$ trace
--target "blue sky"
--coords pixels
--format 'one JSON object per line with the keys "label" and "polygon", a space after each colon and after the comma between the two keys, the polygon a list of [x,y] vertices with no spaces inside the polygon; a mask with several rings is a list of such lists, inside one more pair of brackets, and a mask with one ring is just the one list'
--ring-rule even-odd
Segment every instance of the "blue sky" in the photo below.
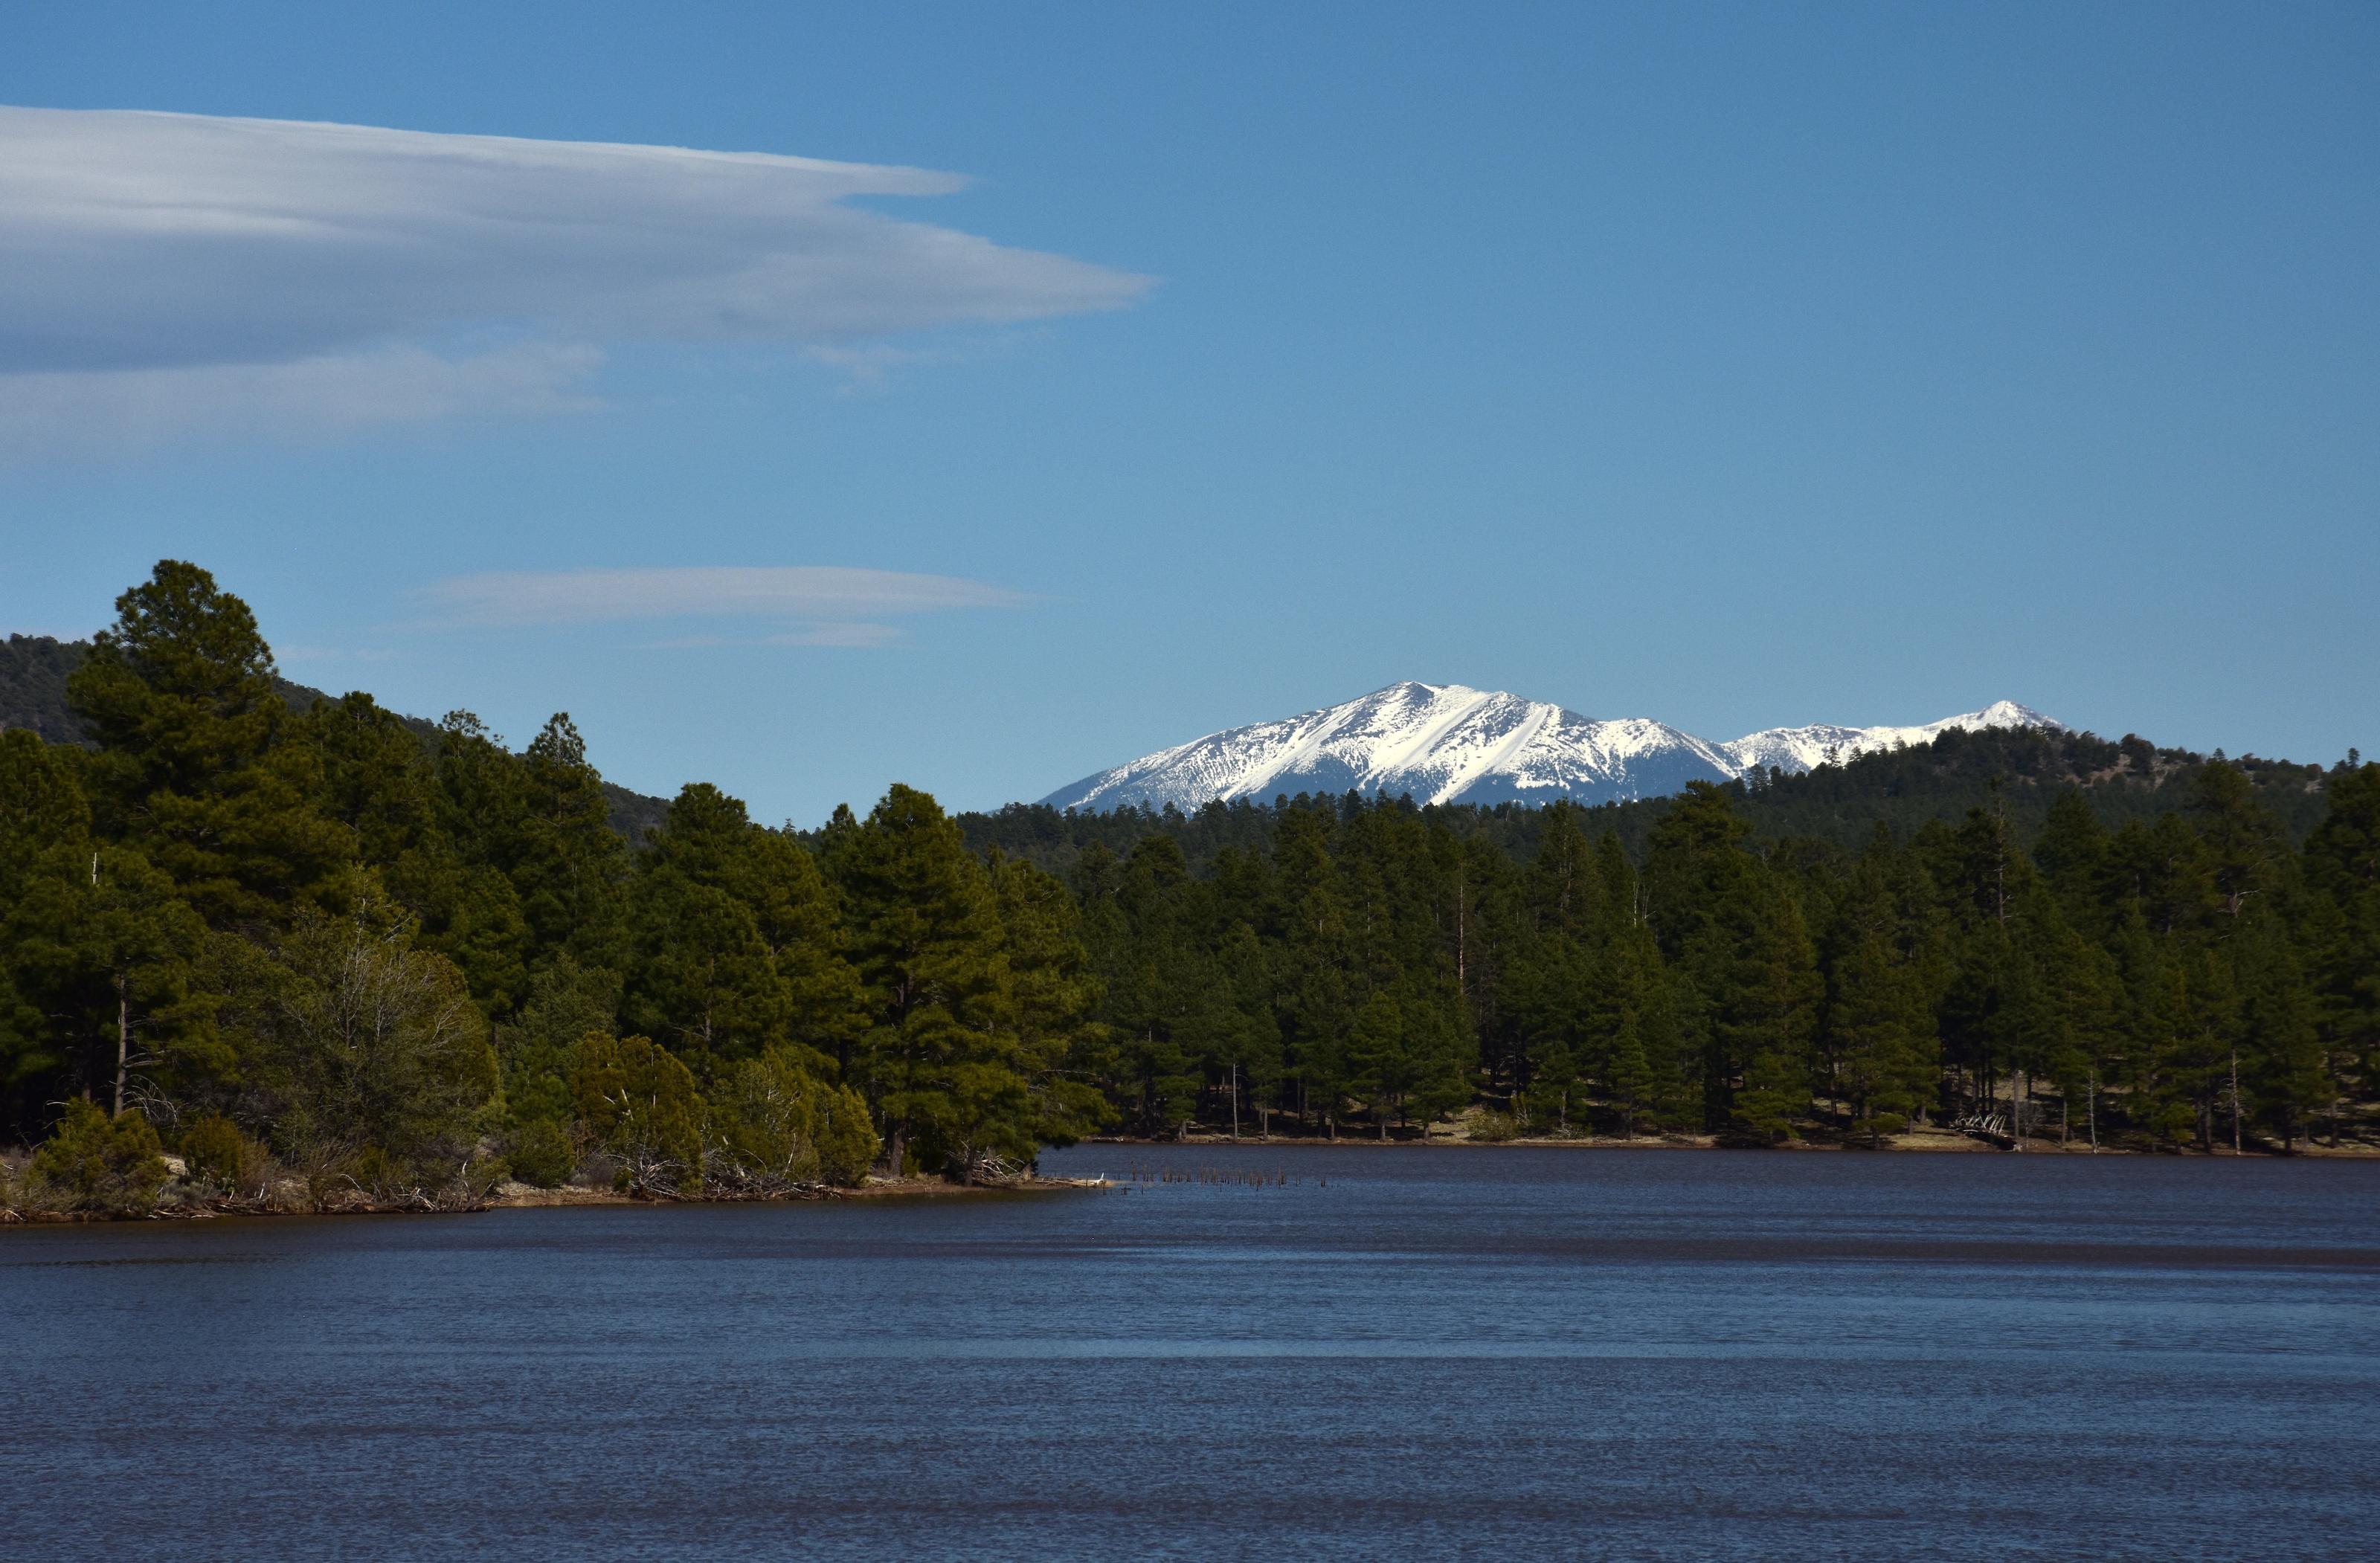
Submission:
{"label": "blue sky", "polygon": [[[1338,701],[1406,676],[1508,689],[1598,717],[1653,716],[1714,739],[1782,722],[1919,722],[2009,697],[2103,733],[2326,761],[2380,742],[2380,13],[2370,6],[818,7],[512,6],[484,7],[48,6],[13,16],[0,104],[326,122],[423,134],[387,142],[106,115],[0,118],[0,628],[85,635],[160,554],[196,558],[255,604],[290,676],[430,715],[468,707],[517,742],[568,709],[608,775],[650,792],[704,778],[803,823],[905,780],[961,806],[995,806],[1203,732]],[[194,219],[89,227],[127,182],[233,191],[255,231],[230,245]],[[782,154],[865,169],[546,150],[483,156],[459,136]]]}

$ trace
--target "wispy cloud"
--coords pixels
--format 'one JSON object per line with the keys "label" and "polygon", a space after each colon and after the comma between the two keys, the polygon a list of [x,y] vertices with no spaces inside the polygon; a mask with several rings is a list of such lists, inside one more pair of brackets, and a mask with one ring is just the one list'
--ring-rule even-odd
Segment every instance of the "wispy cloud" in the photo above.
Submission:
{"label": "wispy cloud", "polygon": [[834,566],[679,567],[484,573],[451,578],[433,586],[429,595],[453,624],[491,626],[587,624],[642,620],[739,617],[801,621],[800,627],[769,637],[776,644],[880,645],[898,632],[871,621],[880,617],[957,609],[1018,607],[1033,600],[1008,588],[953,576]]}
{"label": "wispy cloud", "polygon": [[[559,142],[187,115],[0,108],[0,409],[25,406],[57,387],[86,405],[129,407],[135,430],[239,427],[305,401],[304,385],[329,386],[315,419],[342,426],[472,412],[542,412],[579,406],[603,342],[782,343],[863,356],[843,362],[861,376],[885,366],[864,348],[889,336],[957,324],[1004,325],[1129,305],[1150,286],[1149,278],[844,205],[854,196],[935,196],[963,188],[960,177],[918,169],[650,146]],[[504,354],[456,357],[441,345],[492,328],[530,345]]]}
{"label": "wispy cloud", "polygon": [[903,632],[896,626],[869,623],[814,624],[770,636],[767,644],[781,646],[820,647],[852,648],[876,648],[897,644],[905,637]]}
{"label": "wispy cloud", "polygon": [[378,425],[415,424],[451,418],[540,415],[580,410],[599,405],[589,384],[604,356],[593,347],[522,343],[469,356],[447,357],[422,348],[400,345],[275,363],[0,374],[0,460],[120,452],[196,436],[284,439],[341,433]]}
{"label": "wispy cloud", "polygon": [[868,623],[811,624],[758,636],[731,636],[707,633],[639,643],[632,648],[642,650],[677,650],[724,648],[807,647],[871,649],[901,644],[906,636],[896,626]]}

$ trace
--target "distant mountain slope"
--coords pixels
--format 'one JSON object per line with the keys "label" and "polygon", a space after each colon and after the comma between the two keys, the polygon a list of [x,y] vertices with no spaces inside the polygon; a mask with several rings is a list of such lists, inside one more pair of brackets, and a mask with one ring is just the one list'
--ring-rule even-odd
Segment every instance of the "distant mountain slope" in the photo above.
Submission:
{"label": "distant mountain slope", "polygon": [[[26,727],[50,743],[81,744],[89,742],[88,725],[68,707],[66,682],[89,650],[89,643],[12,634],[0,646],[0,729]],[[669,807],[667,800],[648,796],[607,782],[603,783],[612,825],[641,846],[645,832],[662,822]],[[321,690],[276,677],[275,687],[291,708],[300,712],[331,697]],[[401,719],[428,743],[434,741],[436,724],[417,716]]]}
{"label": "distant mountain slope", "polygon": [[[1766,770],[1730,784],[1737,808],[1765,843],[1800,842],[1821,851],[1858,852],[1882,824],[1904,841],[1932,822],[1956,823],[1973,807],[2004,810],[2020,841],[2031,842],[2060,790],[2080,789],[2110,829],[2136,820],[2145,823],[2187,806],[2208,758],[2186,750],[2158,747],[2132,734],[2116,742],[2057,727],[1949,729],[1931,742],[1901,749],[1870,750],[1849,761],[1769,779]],[[1269,802],[1240,798],[1187,810],[1172,806],[1067,812],[1038,803],[955,817],[971,847],[1024,857],[1062,876],[1099,850],[1124,856],[1147,835],[1172,836],[1195,871],[1206,872],[1224,849],[1269,853],[1280,815]],[[2301,843],[2325,812],[2328,769],[2243,754],[2233,760],[2295,843]],[[1534,854],[1545,813],[1523,804],[1439,806],[1427,811],[1463,838],[1482,838],[1524,859]],[[1667,796],[1595,806],[1583,823],[1591,835],[1612,830],[1640,863],[1652,830],[1673,805]],[[1335,810],[1339,796],[1324,794],[1317,802]]]}
{"label": "distant mountain slope", "polygon": [[1407,681],[1341,705],[1219,733],[1085,778],[1042,800],[1051,807],[1103,811],[1120,806],[1196,808],[1207,803],[1301,793],[1406,794],[1430,804],[1571,801],[1598,803],[1669,795],[1694,780],[1730,782],[1755,770],[1800,774],[1829,760],[1929,743],[1944,732],[1997,729],[2064,730],[2052,720],[2010,700],[1919,727],[1813,726],[1768,730],[1717,745],[1664,723],[1642,719],[1598,720],[1506,693]]}

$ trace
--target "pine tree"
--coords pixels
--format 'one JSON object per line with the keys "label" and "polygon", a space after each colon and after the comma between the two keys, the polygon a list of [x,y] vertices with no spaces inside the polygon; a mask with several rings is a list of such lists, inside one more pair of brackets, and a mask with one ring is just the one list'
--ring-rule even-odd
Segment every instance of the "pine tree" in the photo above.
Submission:
{"label": "pine tree", "polygon": [[2088,799],[2079,788],[2061,788],[2054,799],[2033,853],[2034,862],[2056,896],[2070,924],[2086,931],[2106,932],[2106,881],[2108,870],[2108,835]]}
{"label": "pine tree", "polygon": [[[2304,875],[2311,892],[2305,934],[2316,1009],[2316,1021],[2334,1103],[2350,1072],[2368,1082],[2380,1068],[2380,764],[2366,763],[2335,770],[2328,778],[2326,817],[2309,838],[2304,850]],[[2333,1105],[2330,1135],[2337,1144],[2338,1115]]]}
{"label": "pine tree", "polygon": [[66,1088],[105,1101],[115,1116],[153,1093],[157,1072],[206,1049],[218,999],[200,975],[208,930],[171,881],[137,853],[117,847],[59,846],[42,857],[19,880],[18,892],[0,923],[0,947],[9,951],[10,986],[30,1012],[22,1018],[17,1068],[29,1073],[56,1069]]}
{"label": "pine tree", "polygon": [[509,1022],[496,1027],[496,1044],[502,1072],[506,1119],[516,1134],[539,1122],[566,1123],[572,1116],[571,1093],[577,1064],[574,1049],[579,1038],[590,1034],[614,1035],[624,988],[620,973],[608,968],[583,966],[564,951],[532,978],[525,1000]]}
{"label": "pine tree", "polygon": [[968,854],[957,830],[929,796],[897,783],[831,859],[853,922],[852,952],[868,997],[871,1024],[855,1049],[853,1073],[882,1121],[888,1162],[897,1169],[909,1161],[971,1176],[980,1155],[1005,1153],[1037,1109],[1020,1053],[1013,986],[1004,953],[997,902],[982,866]]}
{"label": "pine tree", "polygon": [[521,758],[523,807],[508,866],[531,937],[541,950],[566,950],[582,961],[616,963],[625,933],[629,854],[626,840],[612,827],[601,776],[586,757],[585,742],[566,713],[556,713],[529,745]]}
{"label": "pine tree", "polygon": [[2229,953],[2240,999],[2239,1039],[2246,1057],[2244,1071],[2235,1062],[2228,1086],[2236,1136],[2240,1116],[2271,1124],[2288,1149],[2308,1133],[2310,1121],[2332,1100],[2333,1089],[2322,1045],[2316,994],[2287,926],[2278,915],[2266,909],[2246,915]]}
{"label": "pine tree", "polygon": [[1346,916],[1330,849],[1335,825],[1330,814],[1318,808],[1293,807],[1279,817],[1274,851],[1273,902],[1267,919],[1282,950],[1281,1023],[1289,1072],[1296,1086],[1300,1112],[1318,1120],[1333,1135],[1350,1085],[1346,1042],[1359,1001],[1350,988]]}
{"label": "pine tree", "polygon": [[79,751],[46,745],[30,730],[0,729],[0,1133],[36,1132],[60,1091],[50,1084],[73,1050],[62,1046],[56,1021],[17,951],[22,939],[50,939],[56,930],[50,918],[24,910],[35,885],[71,879],[92,859],[90,809],[77,779],[73,757]]}
{"label": "pine tree", "polygon": [[1030,1119],[1002,1128],[995,1138],[1010,1155],[1028,1159],[1039,1146],[1070,1145],[1098,1128],[1107,1119],[1106,1105],[1095,1084],[1111,1044],[1110,1029],[1094,1017],[1102,993],[1079,930],[1080,915],[1063,883],[1026,861],[1007,859],[995,849],[986,867],[998,905],[1018,1038],[1016,1064],[1026,1076],[1031,1107]]}
{"label": "pine tree", "polygon": [[292,740],[294,724],[273,685],[273,658],[247,605],[193,564],[160,561],[150,580],[117,598],[117,616],[68,680],[69,699],[91,728],[100,748],[88,764],[88,785],[102,830],[138,849],[213,927],[277,922],[317,895],[355,850],[353,836],[320,811],[322,778],[311,746]]}

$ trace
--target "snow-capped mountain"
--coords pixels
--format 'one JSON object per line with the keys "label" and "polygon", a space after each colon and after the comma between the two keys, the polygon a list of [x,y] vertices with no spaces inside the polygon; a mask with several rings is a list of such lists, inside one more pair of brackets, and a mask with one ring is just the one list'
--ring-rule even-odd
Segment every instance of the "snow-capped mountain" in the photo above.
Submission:
{"label": "snow-capped mountain", "polygon": [[1460,686],[1403,682],[1339,706],[1219,733],[1088,777],[1043,799],[1051,807],[1101,810],[1127,805],[1195,808],[1209,801],[1354,790],[1438,803],[1548,802],[1559,797],[1591,803],[1669,794],[1694,780],[1729,781],[1755,769],[1802,772],[1827,761],[1902,745],[1924,745],[1949,729],[2062,728],[2050,719],[2010,700],[1922,726],[1858,728],[1827,725],[1771,729],[1717,745],[1653,720],[1594,720],[1552,704]]}

